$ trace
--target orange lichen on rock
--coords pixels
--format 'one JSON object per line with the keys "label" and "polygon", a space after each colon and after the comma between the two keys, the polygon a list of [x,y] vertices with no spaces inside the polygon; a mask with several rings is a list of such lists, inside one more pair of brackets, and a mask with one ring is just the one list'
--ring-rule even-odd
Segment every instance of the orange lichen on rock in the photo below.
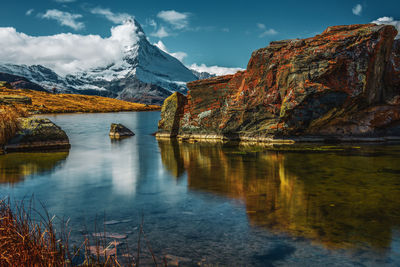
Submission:
{"label": "orange lichen on rock", "polygon": [[[362,117],[365,112],[374,110],[376,118],[381,117],[382,108],[372,109],[377,106],[384,106],[395,113],[400,107],[395,104],[394,98],[400,95],[400,45],[398,40],[393,40],[398,33],[393,26],[369,24],[329,27],[321,34],[311,38],[279,41],[271,42],[269,46],[253,52],[246,70],[233,75],[229,75],[188,83],[189,93],[179,125],[179,135],[217,135],[234,138],[249,137],[282,137],[312,135],[337,135],[341,132],[365,136],[390,135],[400,136],[399,121],[396,116],[386,119],[384,124],[375,125],[373,120],[367,120],[372,124],[360,126],[352,117]],[[364,131],[357,131],[357,127],[363,127]],[[159,132],[166,131],[160,127]]]}

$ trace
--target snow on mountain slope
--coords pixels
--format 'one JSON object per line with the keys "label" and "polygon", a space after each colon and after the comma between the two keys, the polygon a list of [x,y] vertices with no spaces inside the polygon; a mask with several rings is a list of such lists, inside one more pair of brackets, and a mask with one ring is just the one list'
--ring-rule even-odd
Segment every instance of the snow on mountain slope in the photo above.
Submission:
{"label": "snow on mountain slope", "polygon": [[151,104],[160,104],[167,96],[175,91],[186,93],[186,83],[198,79],[191,70],[186,67],[177,59],[161,50],[149,42],[140,24],[135,20],[130,20],[123,24],[127,27],[114,28],[113,31],[124,31],[112,36],[120,36],[125,39],[120,40],[124,45],[123,57],[108,65],[79,71],[62,76],[50,69],[40,65],[32,65],[0,64],[0,72],[7,73],[24,77],[48,89],[55,87],[62,91],[66,92],[88,94],[94,94],[141,102]]}
{"label": "snow on mountain slope", "polygon": [[47,88],[59,84],[63,84],[64,80],[58,75],[53,71],[47,68],[40,65],[33,65],[29,66],[25,65],[7,64],[0,64],[0,72],[6,73],[10,74],[24,77],[31,81],[39,84]]}
{"label": "snow on mountain slope", "polygon": [[203,72],[198,71],[194,69],[191,69],[192,73],[199,79],[207,79],[212,78],[217,76],[217,75],[206,72],[203,71]]}

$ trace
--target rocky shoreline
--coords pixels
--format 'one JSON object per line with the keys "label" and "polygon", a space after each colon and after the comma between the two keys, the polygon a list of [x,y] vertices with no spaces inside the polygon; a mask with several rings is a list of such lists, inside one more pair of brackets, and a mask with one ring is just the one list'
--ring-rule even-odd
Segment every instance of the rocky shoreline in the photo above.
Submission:
{"label": "rocky shoreline", "polygon": [[[356,137],[345,136],[341,137],[333,136],[306,136],[286,137],[282,138],[272,137],[258,137],[244,136],[230,137],[222,135],[192,134],[184,134],[172,137],[177,139],[181,141],[198,141],[221,142],[237,141],[241,142],[258,143],[283,144],[308,143],[369,143],[392,142],[400,142],[400,136],[392,136],[370,137]],[[171,134],[165,133],[156,133],[156,137],[159,139],[171,139]]]}

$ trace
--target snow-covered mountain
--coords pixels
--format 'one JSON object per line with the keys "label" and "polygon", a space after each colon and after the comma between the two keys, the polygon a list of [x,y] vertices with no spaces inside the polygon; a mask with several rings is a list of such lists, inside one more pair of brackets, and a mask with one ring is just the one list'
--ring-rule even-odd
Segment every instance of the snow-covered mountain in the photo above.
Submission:
{"label": "snow-covered mountain", "polygon": [[74,73],[63,76],[59,75],[52,70],[40,65],[19,65],[6,63],[0,65],[0,72],[21,76],[48,89],[55,87],[60,91],[73,93],[92,94],[113,97],[126,100],[140,102],[150,104],[161,104],[164,99],[172,93],[176,91],[183,93],[187,92],[186,83],[190,81],[197,80],[198,76],[185,66],[177,59],[161,50],[149,42],[140,24],[135,19],[127,22],[133,24],[131,29],[135,29],[136,41],[126,45],[124,51],[123,58],[108,65]]}
{"label": "snow-covered mountain", "polygon": [[199,79],[207,79],[212,78],[217,76],[214,74],[213,74],[206,72],[200,72],[193,69],[191,69],[192,73]]}

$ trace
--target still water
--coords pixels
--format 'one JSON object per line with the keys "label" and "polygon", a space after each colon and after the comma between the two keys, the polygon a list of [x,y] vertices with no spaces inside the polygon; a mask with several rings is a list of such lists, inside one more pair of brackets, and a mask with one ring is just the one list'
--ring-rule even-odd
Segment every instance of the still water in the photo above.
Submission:
{"label": "still water", "polygon": [[[274,151],[266,147],[247,145],[204,143],[180,143],[167,140],[158,141],[151,134],[156,131],[160,112],[56,115],[46,116],[67,131],[72,146],[69,152],[0,155],[0,198],[9,196],[14,200],[33,197],[44,203],[48,211],[60,218],[70,218],[71,240],[79,244],[87,230],[94,231],[93,226],[106,224],[107,231],[128,236],[121,241],[135,251],[139,224],[143,215],[146,235],[156,255],[166,256],[183,266],[207,265],[230,266],[272,266],[279,265],[302,266],[373,266],[377,265],[400,266],[400,145],[356,145],[321,147],[305,146]],[[112,122],[122,123],[135,132],[136,136],[113,143],[107,135]]]}

